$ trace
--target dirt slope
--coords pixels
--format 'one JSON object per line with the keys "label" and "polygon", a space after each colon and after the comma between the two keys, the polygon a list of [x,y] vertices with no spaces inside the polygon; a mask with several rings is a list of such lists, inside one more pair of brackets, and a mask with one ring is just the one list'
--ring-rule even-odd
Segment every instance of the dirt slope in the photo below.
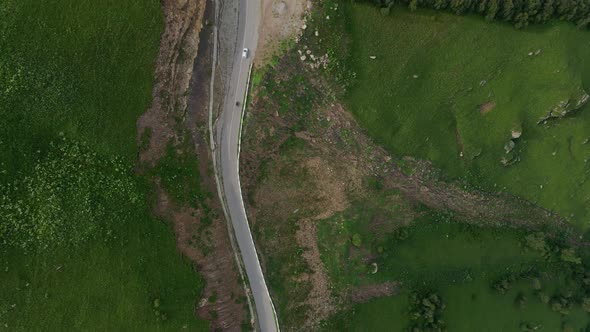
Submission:
{"label": "dirt slope", "polygon": [[[206,73],[211,68],[210,57],[211,29],[203,24],[206,16],[212,18],[212,10],[205,0],[162,0],[162,6],[165,17],[165,27],[156,64],[152,106],[138,120],[138,143],[140,147],[138,171],[148,175],[165,154],[168,146],[172,144],[177,154],[197,154],[202,191],[206,193],[216,193],[216,186],[210,175],[211,157],[205,138],[206,132],[209,77]],[[206,286],[201,297],[195,300],[195,314],[211,321],[210,330],[241,331],[243,323],[248,322],[244,291],[241,284],[220,203],[214,194],[207,195],[202,204],[184,203],[175,202],[165,190],[157,176],[151,177],[155,192],[154,212],[171,223],[177,239],[178,250],[192,262],[205,280]],[[204,223],[205,215],[212,220]]]}

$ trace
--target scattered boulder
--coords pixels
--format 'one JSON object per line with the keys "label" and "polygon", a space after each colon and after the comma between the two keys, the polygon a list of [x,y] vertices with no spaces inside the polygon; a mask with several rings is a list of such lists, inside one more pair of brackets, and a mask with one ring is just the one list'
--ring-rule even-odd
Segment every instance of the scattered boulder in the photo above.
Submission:
{"label": "scattered boulder", "polygon": [[579,88],[578,92],[572,97],[566,100],[561,101],[555,106],[544,116],[538,121],[538,124],[545,124],[548,120],[563,118],[578,110],[588,103],[590,96],[583,88]]}
{"label": "scattered boulder", "polygon": [[522,129],[521,125],[517,125],[519,126],[515,126],[511,131],[511,135],[512,139],[517,139],[521,137],[522,135]]}
{"label": "scattered boulder", "polygon": [[528,56],[536,56],[540,55],[542,51],[541,49],[537,49],[537,50],[533,52],[534,51],[528,52]]}
{"label": "scattered boulder", "polygon": [[500,161],[503,166],[507,167],[512,165],[520,161],[520,158],[514,149],[516,145],[515,141],[512,139],[505,144],[504,148],[506,152],[506,154],[502,157]]}
{"label": "scattered boulder", "polygon": [[521,137],[522,133],[522,131],[512,130],[511,135],[513,139],[517,139]]}
{"label": "scattered boulder", "polygon": [[506,152],[506,154],[508,154],[513,150],[515,146],[515,142],[513,140],[509,140],[505,145],[504,148]]}

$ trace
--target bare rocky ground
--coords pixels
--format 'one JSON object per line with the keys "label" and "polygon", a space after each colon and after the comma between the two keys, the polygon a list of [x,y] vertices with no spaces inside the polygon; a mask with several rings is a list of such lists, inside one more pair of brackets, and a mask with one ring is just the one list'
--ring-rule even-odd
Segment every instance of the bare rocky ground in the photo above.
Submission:
{"label": "bare rocky ground", "polygon": [[[216,187],[211,167],[211,157],[206,138],[207,132],[212,33],[210,21],[214,18],[213,3],[202,0],[162,0],[162,6],[165,17],[165,27],[156,66],[152,105],[138,121],[138,141],[141,145],[138,171],[148,174],[165,154],[167,146],[171,144],[178,154],[197,154],[202,191],[210,193],[201,204],[180,204],[172,200],[156,176],[151,177],[155,191],[155,213],[171,223],[176,236],[178,250],[194,264],[199,274],[205,279],[206,285],[201,297],[195,300],[195,314],[210,321],[210,330],[240,331],[243,326],[250,326],[244,291],[237,268],[221,206],[216,194]],[[213,221],[209,224],[203,224],[203,218],[206,213]],[[187,139],[192,144],[184,144]]]}
{"label": "bare rocky ground", "polygon": [[261,25],[259,31],[259,38],[256,57],[256,64],[261,65],[267,62],[273,55],[277,55],[280,50],[281,42],[295,38],[301,29],[305,24],[306,13],[311,9],[311,0],[262,0],[262,6]]}

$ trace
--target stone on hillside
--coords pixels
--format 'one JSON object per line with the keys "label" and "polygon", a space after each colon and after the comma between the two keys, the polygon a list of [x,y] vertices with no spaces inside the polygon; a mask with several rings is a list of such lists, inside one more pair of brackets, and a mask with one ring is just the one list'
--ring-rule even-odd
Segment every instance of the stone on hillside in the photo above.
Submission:
{"label": "stone on hillside", "polygon": [[507,167],[512,165],[520,161],[520,157],[512,150],[508,152],[503,156],[500,161],[503,166]]}
{"label": "stone on hillside", "polygon": [[511,136],[513,139],[517,139],[521,137],[522,135],[522,127],[520,126],[516,126],[518,127],[514,127],[511,132]]}
{"label": "stone on hillside", "polygon": [[543,117],[538,121],[538,124],[542,124],[546,123],[549,119],[556,119],[565,117],[571,113],[576,111],[580,109],[590,101],[590,96],[583,88],[579,88],[576,95],[566,100],[562,100],[555,106]]}
{"label": "stone on hillside", "polygon": [[514,149],[515,145],[514,141],[513,140],[510,140],[505,144],[504,148],[507,154],[511,152]]}
{"label": "stone on hillside", "polygon": [[371,274],[376,274],[378,271],[378,267],[377,263],[372,263],[371,266]]}

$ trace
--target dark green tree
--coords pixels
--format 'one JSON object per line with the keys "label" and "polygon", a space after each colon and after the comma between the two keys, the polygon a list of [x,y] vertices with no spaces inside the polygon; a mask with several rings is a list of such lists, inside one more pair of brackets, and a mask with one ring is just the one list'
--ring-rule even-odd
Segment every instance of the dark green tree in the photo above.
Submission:
{"label": "dark green tree", "polygon": [[441,10],[439,9],[444,9],[448,8],[449,3],[448,0],[435,0],[433,5],[434,9]]}
{"label": "dark green tree", "polygon": [[507,21],[511,21],[513,17],[514,13],[514,5],[513,0],[506,0],[503,2],[502,11],[502,15],[503,19]]}
{"label": "dark green tree", "polygon": [[499,8],[499,0],[489,0],[487,7],[486,14],[486,19],[491,21],[494,20],[498,12]]}

